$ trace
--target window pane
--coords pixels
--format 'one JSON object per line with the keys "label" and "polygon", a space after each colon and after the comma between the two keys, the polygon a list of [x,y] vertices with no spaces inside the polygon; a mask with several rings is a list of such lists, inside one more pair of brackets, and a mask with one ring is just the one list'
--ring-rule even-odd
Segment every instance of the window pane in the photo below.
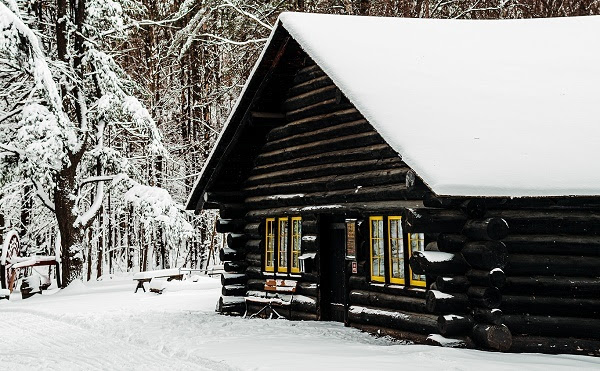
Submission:
{"label": "window pane", "polygon": [[292,244],[291,248],[292,252],[292,258],[291,267],[292,272],[299,272],[299,259],[301,247],[301,220],[298,216],[292,219]]}
{"label": "window pane", "polygon": [[371,274],[373,280],[381,282],[385,280],[384,240],[383,239],[383,218],[379,217],[373,217],[371,220],[371,236],[370,240],[371,246]]}
{"label": "window pane", "polygon": [[279,222],[279,268],[285,271],[288,265],[287,261],[288,251],[288,223],[287,219],[280,219]]}
{"label": "window pane", "polygon": [[265,248],[266,252],[265,257],[265,270],[272,271],[274,267],[275,255],[275,223],[274,219],[266,219],[266,235]]}
{"label": "window pane", "polygon": [[[409,235],[411,243],[411,255],[416,251],[424,251],[424,233],[413,233]],[[425,275],[418,275],[414,273],[413,272],[411,279],[413,281],[417,281],[424,282],[427,280],[426,279]]]}
{"label": "window pane", "polygon": [[403,236],[402,232],[401,221],[399,217],[389,217],[389,230],[390,264],[391,268],[390,273],[391,283],[404,283],[404,257]]}

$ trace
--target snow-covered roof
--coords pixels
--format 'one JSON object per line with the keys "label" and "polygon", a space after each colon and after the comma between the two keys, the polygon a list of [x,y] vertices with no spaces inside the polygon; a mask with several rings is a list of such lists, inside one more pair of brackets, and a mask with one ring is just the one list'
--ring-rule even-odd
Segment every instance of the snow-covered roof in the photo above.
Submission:
{"label": "snow-covered roof", "polygon": [[285,13],[279,17],[283,26],[315,62],[319,65],[382,136],[438,195],[469,196],[537,196],[600,195],[600,40],[600,16],[544,19],[475,21],[387,18]]}
{"label": "snow-covered roof", "polygon": [[[600,146],[600,16],[517,20],[446,20],[367,17],[296,13],[282,13],[265,49],[270,47],[275,33],[281,28],[285,29],[334,82],[384,139],[427,184],[437,195],[519,197],[583,195],[600,195]],[[264,50],[253,71],[255,74],[265,54]],[[223,132],[229,130],[236,106]],[[251,74],[239,100],[253,79]],[[214,150],[208,163],[216,160]],[[193,207],[191,194],[187,208]],[[206,166],[199,178],[206,176]]]}

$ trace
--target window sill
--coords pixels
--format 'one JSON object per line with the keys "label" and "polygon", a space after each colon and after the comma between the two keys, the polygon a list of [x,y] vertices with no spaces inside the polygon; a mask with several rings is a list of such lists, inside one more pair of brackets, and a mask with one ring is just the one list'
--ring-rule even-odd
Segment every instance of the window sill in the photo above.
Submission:
{"label": "window sill", "polygon": [[393,290],[402,291],[406,291],[425,292],[427,291],[426,287],[416,286],[408,286],[400,284],[391,283],[373,282],[373,281],[368,283],[372,286],[379,287],[385,287]]}

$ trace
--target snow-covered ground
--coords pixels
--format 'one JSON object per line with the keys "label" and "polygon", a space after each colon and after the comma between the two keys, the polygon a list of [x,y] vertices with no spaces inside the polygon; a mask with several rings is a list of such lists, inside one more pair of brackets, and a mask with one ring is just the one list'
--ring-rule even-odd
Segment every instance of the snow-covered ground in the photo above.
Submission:
{"label": "snow-covered ground", "polygon": [[62,291],[53,290],[23,301],[17,293],[10,301],[0,300],[0,370],[40,369],[65,370],[89,369],[150,370],[328,370],[509,370],[549,370],[600,369],[600,358],[565,355],[507,354],[404,344],[383,338],[376,338],[338,323],[326,322],[294,322],[283,320],[246,319],[219,315],[213,311],[220,292],[220,280],[203,277],[197,282],[186,281],[169,284],[163,295],[139,292],[134,294],[135,283],[129,277],[87,284],[77,283]]}

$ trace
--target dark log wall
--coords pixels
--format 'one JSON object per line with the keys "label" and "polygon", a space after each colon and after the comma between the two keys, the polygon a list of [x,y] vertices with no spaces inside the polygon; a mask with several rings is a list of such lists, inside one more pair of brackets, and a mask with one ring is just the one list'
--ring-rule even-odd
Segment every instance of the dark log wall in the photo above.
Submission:
{"label": "dark log wall", "polygon": [[[227,273],[222,276],[223,288],[218,310],[222,312],[258,312],[264,304],[245,305],[243,297],[276,298],[291,304],[276,310],[289,319],[321,319],[319,254],[329,247],[321,242],[321,214],[356,218],[360,224],[357,251],[358,273],[350,276],[347,284],[349,324],[365,330],[419,342],[437,342],[441,337],[428,337],[432,333],[456,340],[453,344],[505,351],[557,352],[600,355],[600,214],[600,201],[596,199],[450,199],[431,196],[426,187],[319,68],[310,62],[296,73],[278,112],[253,114],[253,128],[269,128],[265,144],[261,143],[245,181],[224,190],[214,187],[205,196],[206,204],[219,205],[222,219],[216,227],[219,232],[227,233],[227,248],[220,253]],[[427,274],[428,289],[370,283],[369,266],[368,219],[370,215],[401,215],[404,232],[425,233],[429,242],[425,252],[413,254],[410,264],[416,274]],[[300,274],[265,273],[264,268],[265,218],[302,216],[302,253],[316,253],[311,271]],[[265,281],[273,278],[296,280],[299,284],[295,293],[265,291]],[[249,130],[248,141],[256,140]]]}
{"label": "dark log wall", "polygon": [[[223,297],[220,303],[220,311],[243,312],[244,308],[243,295],[267,298],[279,298],[291,302],[291,306],[277,311],[293,319],[318,319],[322,315],[319,303],[319,254],[321,246],[319,214],[334,214],[363,220],[372,214],[399,215],[406,205],[420,206],[426,188],[392,149],[382,139],[318,66],[311,64],[299,70],[282,106],[287,123],[271,129],[237,200],[230,197],[224,211],[227,215],[233,204],[241,203],[243,213],[230,220],[221,220],[218,225],[219,231],[231,233],[227,238],[228,248],[222,252],[226,273],[223,278]],[[378,309],[388,312],[390,319],[399,314],[420,320],[414,326],[411,321],[388,321],[380,325],[399,331],[406,336],[424,341],[428,334],[435,332],[436,318],[425,311],[425,289],[407,290],[400,288],[373,286],[368,281],[368,249],[364,243],[359,248],[359,273],[349,279],[350,323],[367,328],[375,323],[369,314]],[[315,253],[316,257],[311,272],[297,274],[265,273],[263,269],[265,224],[266,217],[302,216],[302,253]],[[295,294],[264,291],[265,280],[273,277],[293,279],[300,283]],[[264,304],[251,304],[248,309],[256,313]]]}
{"label": "dark log wall", "polygon": [[[465,261],[468,267],[463,272],[446,270],[446,274],[438,272],[436,289],[453,296],[466,295],[463,308],[452,308],[441,312],[463,316],[465,312],[476,323],[486,324],[489,328],[508,333],[490,345],[489,338],[476,333],[476,328],[467,326],[456,331],[458,335],[469,333],[479,345],[517,352],[573,353],[579,354],[600,355],[600,230],[599,226],[600,210],[597,199],[562,198],[501,200],[495,199],[461,200],[426,198],[425,204],[436,208],[408,211],[414,214],[437,214],[461,222],[438,235],[437,248]],[[418,266],[425,264],[416,257],[410,263]],[[479,205],[467,211],[466,203]]]}

